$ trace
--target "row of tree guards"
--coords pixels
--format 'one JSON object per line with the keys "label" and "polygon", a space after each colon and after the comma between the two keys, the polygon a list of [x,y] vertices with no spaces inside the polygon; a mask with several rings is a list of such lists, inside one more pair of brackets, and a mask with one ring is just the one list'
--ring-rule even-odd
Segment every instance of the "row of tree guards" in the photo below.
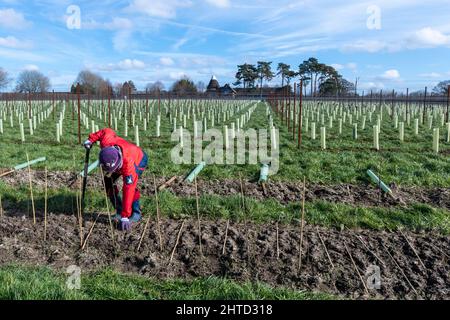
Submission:
{"label": "row of tree guards", "polygon": [[[234,138],[236,134],[248,121],[256,106],[255,101],[239,100],[126,100],[78,100],[48,101],[0,101],[0,134],[4,132],[6,122],[12,128],[19,123],[21,141],[26,141],[26,133],[32,136],[39,125],[50,118],[55,121],[55,141],[61,142],[68,113],[72,113],[72,121],[78,120],[78,140],[81,141],[81,127],[89,131],[97,131],[101,127],[107,126],[119,131],[120,135],[128,136],[130,126],[137,144],[140,144],[140,131],[148,132],[151,121],[154,123],[153,136],[161,137],[161,117],[169,120],[173,132],[178,130],[182,144],[184,129],[193,129],[194,138],[207,129],[221,125],[225,138],[226,147],[230,146],[229,137]],[[304,134],[315,140],[320,134],[320,144],[323,149],[327,148],[327,131],[337,126],[339,135],[343,133],[343,125],[351,126],[353,140],[359,140],[359,133],[369,128],[373,128],[373,148],[380,150],[380,134],[388,121],[398,132],[399,142],[405,142],[405,128],[411,128],[416,136],[428,130],[432,137],[432,149],[439,153],[439,141],[449,141],[450,127],[448,120],[448,107],[444,105],[433,105],[404,102],[400,103],[370,102],[352,102],[345,104],[340,101],[303,101],[301,89],[297,91],[298,86],[294,85],[293,95],[288,92],[272,97],[267,102],[292,134],[292,139],[297,141],[300,148]],[[268,120],[273,149],[277,147],[273,120]],[[390,119],[382,119],[386,113]]]}
{"label": "row of tree guards", "polygon": [[155,123],[152,133],[156,137],[161,137],[161,124],[162,118],[169,122],[172,131],[180,131],[181,143],[183,143],[183,129],[193,129],[194,139],[209,129],[222,125],[225,136],[225,144],[229,145],[229,138],[234,139],[239,132],[246,125],[257,105],[256,101],[240,100],[225,101],[215,100],[178,100],[174,101],[166,100],[151,101],[147,100],[135,100],[131,104],[129,100],[115,101],[106,105],[101,101],[78,101],[74,102],[70,100],[62,101],[33,101],[29,110],[29,101],[17,101],[8,104],[0,102],[0,133],[4,132],[3,119],[9,119],[11,129],[18,123],[20,129],[21,141],[25,143],[27,133],[32,136],[37,127],[51,118],[56,120],[55,127],[55,140],[59,143],[64,135],[64,128],[70,120],[70,109],[72,113],[72,121],[78,132],[78,140],[80,140],[82,130],[92,132],[98,131],[100,127],[111,127],[122,135],[128,138],[130,125],[134,133],[136,144],[140,144],[140,130],[146,132],[152,127],[151,122]]}
{"label": "row of tree guards", "polygon": [[[418,136],[421,130],[426,132],[427,128],[432,137],[431,145],[434,152],[439,153],[439,141],[450,142],[450,133],[449,110],[448,105],[419,103],[411,103],[407,101],[400,103],[388,103],[372,100],[368,102],[351,102],[344,105],[341,100],[331,101],[304,101],[302,91],[296,89],[303,86],[301,82],[298,87],[295,83],[293,93],[287,90],[277,95],[273,95],[269,98],[268,103],[273,111],[292,134],[292,138],[300,149],[305,133],[314,141],[317,137],[317,127],[320,126],[320,144],[322,149],[326,149],[327,129],[333,129],[334,125],[338,125],[338,134],[341,135],[343,131],[343,123],[351,126],[353,139],[358,141],[358,131],[364,131],[367,127],[367,122],[373,123],[373,148],[380,151],[380,133],[383,128],[383,124],[390,121],[398,133],[399,141],[403,143],[405,139],[405,126],[413,128],[414,135]],[[383,119],[383,114],[388,114],[389,120]],[[444,131],[444,137],[439,136]]]}

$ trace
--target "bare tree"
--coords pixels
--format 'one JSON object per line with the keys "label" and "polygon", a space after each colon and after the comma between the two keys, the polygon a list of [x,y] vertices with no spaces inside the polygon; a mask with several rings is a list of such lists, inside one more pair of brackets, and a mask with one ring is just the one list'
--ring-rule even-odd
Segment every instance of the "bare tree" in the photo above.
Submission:
{"label": "bare tree", "polygon": [[121,95],[122,87],[122,83],[115,83],[113,87],[113,91],[115,96],[119,96]]}
{"label": "bare tree", "polygon": [[146,89],[148,93],[153,95],[158,93],[159,92],[163,91],[165,88],[164,84],[160,81],[155,81],[157,82],[147,84]]}
{"label": "bare tree", "polygon": [[9,77],[8,73],[2,68],[0,68],[0,90],[6,88],[11,80]]}
{"label": "bare tree", "polygon": [[106,94],[109,87],[110,87],[110,83],[102,78],[101,76],[88,70],[82,70],[78,75],[74,85],[72,87],[72,92],[76,91],[76,84],[79,83],[80,85],[80,93],[101,94]]}
{"label": "bare tree", "polygon": [[196,85],[197,89],[200,93],[204,93],[206,88],[206,86],[204,82],[202,81],[198,81]]}
{"label": "bare tree", "polygon": [[41,72],[33,70],[26,70],[21,73],[18,77],[17,81],[16,90],[17,92],[26,93],[37,93],[48,92],[50,88],[50,82],[49,78],[42,74]]}

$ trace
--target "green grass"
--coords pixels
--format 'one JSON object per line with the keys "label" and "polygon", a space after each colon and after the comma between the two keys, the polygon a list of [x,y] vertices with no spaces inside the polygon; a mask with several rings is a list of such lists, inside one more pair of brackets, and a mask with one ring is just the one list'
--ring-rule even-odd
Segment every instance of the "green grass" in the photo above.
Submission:
{"label": "green grass", "polygon": [[193,280],[169,279],[165,280],[134,275],[128,275],[119,273],[110,269],[106,269],[96,272],[81,273],[80,289],[70,290],[66,285],[69,275],[62,272],[55,271],[47,267],[27,267],[18,265],[0,266],[0,299],[29,300],[71,300],[75,299],[100,300],[118,299],[123,300],[152,300],[156,299],[169,300],[213,300],[217,299],[232,300],[276,300],[280,299],[287,300],[335,299],[332,295],[291,290],[283,288],[273,288],[265,284],[248,282],[240,283],[227,279],[214,277],[204,278],[197,278]]}
{"label": "green grass", "polygon": [[[305,203],[306,213],[305,218],[308,223],[329,227],[338,228],[342,225],[349,228],[361,228],[377,230],[394,230],[400,226],[415,231],[435,231],[446,235],[450,234],[450,211],[443,208],[435,208],[425,204],[413,204],[405,208],[400,206],[382,207],[358,207],[346,204],[317,200]],[[229,218],[235,221],[249,220],[259,223],[278,221],[285,223],[293,223],[298,222],[301,210],[299,202],[291,203],[284,205],[273,199],[257,200],[249,197],[245,198],[246,210],[242,210],[240,195],[225,196],[211,195],[203,195],[199,197],[200,213],[202,217],[213,220],[220,218],[225,219]],[[196,218],[196,203],[194,197],[178,197],[168,191],[164,191],[159,194],[160,211],[163,216],[179,219],[189,217]],[[55,213],[75,214],[76,210],[75,193],[68,189],[50,189],[48,195],[48,211]],[[31,205],[28,188],[24,186],[14,189],[0,182],[0,191],[4,203],[8,202],[8,206],[20,209],[26,213],[31,214]],[[89,190],[86,195],[86,212],[106,211],[104,194]],[[141,203],[145,213],[155,214],[157,208],[153,197],[141,197]],[[44,207],[43,191],[39,189],[34,189],[35,203],[37,210],[42,212]]]}
{"label": "green grass", "polygon": [[[401,144],[398,138],[398,130],[394,129],[392,120],[385,112],[380,138],[381,152],[372,151],[372,127],[376,118],[375,113],[371,123],[367,120],[365,130],[359,130],[359,140],[352,140],[352,126],[348,123],[344,124],[342,136],[338,136],[338,126],[336,120],[332,129],[327,128],[327,150],[320,150],[320,139],[312,140],[305,131],[302,149],[297,149],[297,143],[292,140],[292,135],[277,117],[274,122],[280,129],[280,169],[272,179],[277,180],[302,180],[305,175],[308,182],[332,184],[343,183],[359,183],[367,181],[366,169],[374,169],[386,183],[395,183],[399,185],[439,186],[450,187],[450,162],[448,156],[450,145],[441,139],[441,153],[437,155],[431,151],[431,133],[426,124],[420,126],[420,133],[417,137],[413,133],[413,124],[409,127],[405,124],[405,142]],[[9,167],[26,161],[25,151],[29,153],[31,158],[46,156],[49,161],[34,166],[39,169],[48,166],[49,170],[62,170],[81,171],[84,159],[84,149],[78,143],[76,120],[72,120],[71,110],[68,106],[64,123],[64,136],[60,145],[55,142],[55,124],[51,117],[37,128],[33,137],[28,135],[26,128],[26,142],[21,144],[18,124],[16,119],[14,128],[10,128],[8,118],[4,122],[4,133],[1,137],[0,146],[2,150],[0,158],[3,167]],[[194,165],[176,165],[170,159],[170,151],[176,143],[170,141],[171,125],[168,118],[162,115],[161,120],[161,138],[154,137],[155,129],[155,116],[151,117],[147,133],[142,131],[143,125],[137,116],[137,123],[141,129],[140,136],[141,146],[146,150],[150,157],[148,172],[161,176],[169,176],[185,174],[192,169]],[[259,165],[254,164],[246,165],[208,165],[201,173],[201,178],[214,179],[237,177],[239,173],[245,178],[255,178],[259,172]],[[260,103],[245,127],[250,128],[266,128],[268,124],[264,105]],[[82,128],[82,140],[86,139],[90,130]],[[130,126],[128,139],[134,140],[134,132]],[[123,134],[123,123],[119,122],[118,135]],[[98,146],[90,157],[95,159]],[[446,133],[441,127],[441,138]],[[192,130],[192,124],[190,119],[188,129]],[[95,119],[101,128],[101,120]],[[320,132],[319,124],[316,132]]]}

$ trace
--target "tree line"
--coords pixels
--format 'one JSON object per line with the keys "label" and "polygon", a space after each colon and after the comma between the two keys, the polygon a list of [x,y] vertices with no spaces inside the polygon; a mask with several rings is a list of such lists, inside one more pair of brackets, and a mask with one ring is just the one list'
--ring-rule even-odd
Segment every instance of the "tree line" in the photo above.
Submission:
{"label": "tree line", "polygon": [[[245,91],[256,91],[259,87],[260,93],[267,84],[263,84],[277,76],[281,77],[281,87],[288,86],[290,91],[292,79],[302,80],[304,95],[318,96],[343,95],[356,94],[355,84],[343,78],[335,68],[320,62],[312,57],[299,64],[297,70],[292,70],[290,65],[280,62],[277,66],[276,70],[272,70],[272,62],[258,61],[256,65],[245,63],[237,66],[236,81],[233,85],[238,87],[242,86]],[[76,93],[78,83],[78,89],[81,94],[124,96],[137,92],[137,88],[132,80],[113,84],[107,79],[89,70],[82,70],[78,75],[70,89],[71,93]],[[155,95],[170,91],[172,93],[180,95],[189,95],[203,93],[207,86],[201,81],[196,83],[187,76],[183,76],[182,78],[174,82],[171,87],[166,90],[164,84],[160,81],[153,82],[146,85],[144,91],[150,94]],[[39,93],[48,92],[51,88],[50,79],[41,72],[36,70],[24,70],[17,77],[14,91],[21,93]],[[450,80],[445,80],[436,85],[429,94],[434,95],[447,95]],[[5,70],[0,67],[0,91],[8,87],[13,80]],[[411,95],[423,95],[424,91],[411,92]]]}
{"label": "tree line", "polygon": [[258,80],[260,92],[262,90],[264,81],[270,81],[276,76],[281,76],[281,87],[290,86],[291,81],[296,78],[302,80],[304,93],[306,96],[308,87],[311,96],[339,94],[347,94],[355,92],[355,85],[342,77],[334,67],[319,62],[318,59],[311,57],[300,64],[296,70],[291,69],[290,65],[280,62],[276,69],[276,74],[272,69],[272,62],[258,61],[256,65],[246,63],[237,66],[236,79],[235,86],[243,86],[244,89],[251,90],[256,88],[255,84]]}

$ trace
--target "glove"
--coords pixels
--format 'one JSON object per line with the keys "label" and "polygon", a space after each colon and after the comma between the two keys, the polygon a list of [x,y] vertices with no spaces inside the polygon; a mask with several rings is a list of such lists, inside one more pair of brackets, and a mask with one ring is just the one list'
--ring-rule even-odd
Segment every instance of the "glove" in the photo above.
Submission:
{"label": "glove", "polygon": [[124,231],[130,231],[131,229],[131,223],[128,218],[121,218],[119,225],[119,230]]}
{"label": "glove", "polygon": [[90,140],[86,140],[83,144],[83,145],[86,149],[90,149],[92,145],[92,142]]}

